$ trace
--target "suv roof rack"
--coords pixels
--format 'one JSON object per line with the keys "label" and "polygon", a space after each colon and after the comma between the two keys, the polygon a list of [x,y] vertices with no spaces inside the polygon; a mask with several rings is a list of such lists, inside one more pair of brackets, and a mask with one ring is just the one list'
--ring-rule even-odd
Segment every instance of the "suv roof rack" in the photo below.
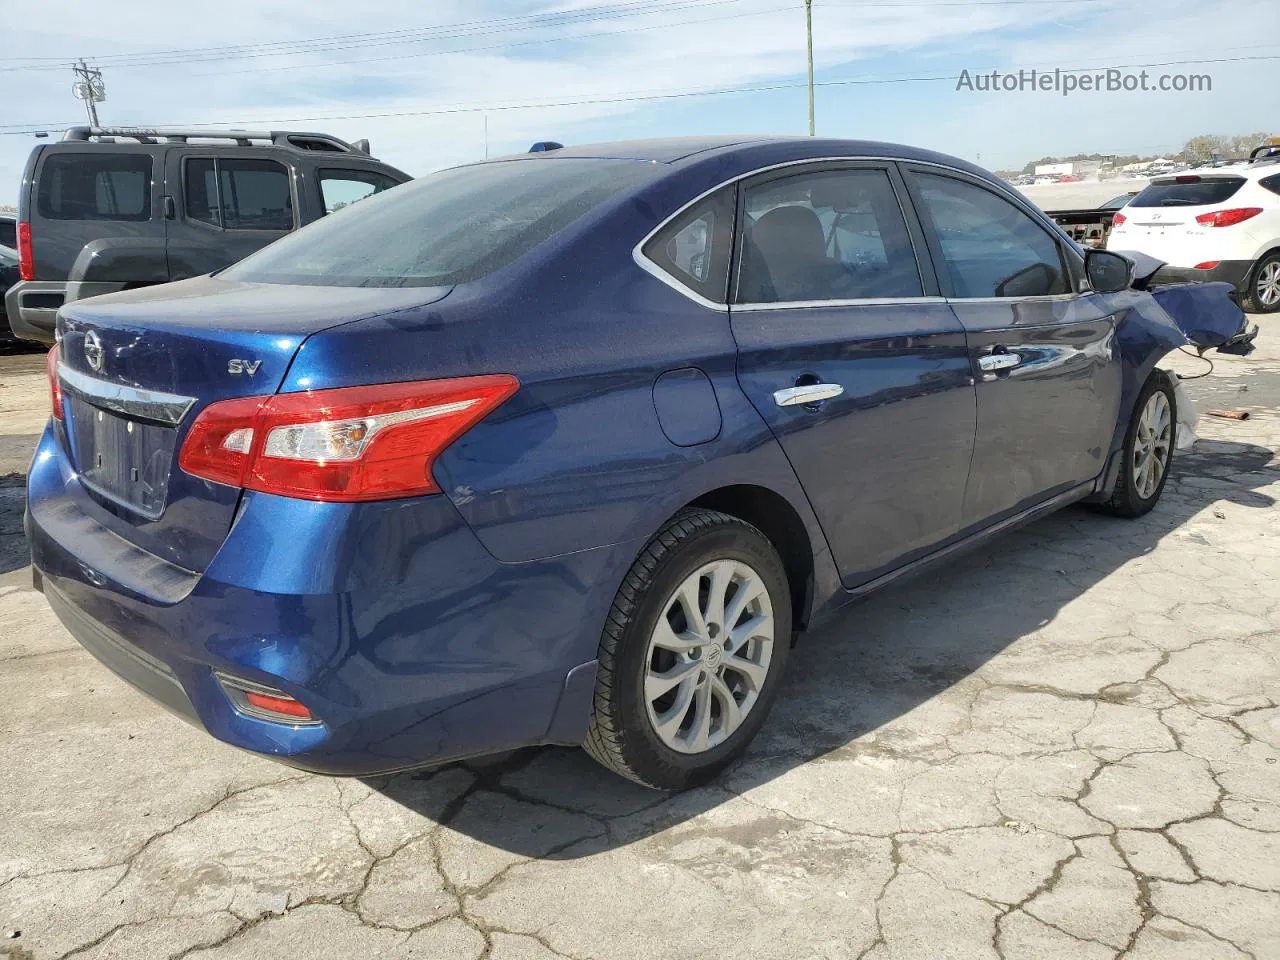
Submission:
{"label": "suv roof rack", "polygon": [[265,141],[277,146],[309,151],[370,154],[369,140],[359,140],[352,144],[325,133],[297,131],[264,131],[232,129],[117,127],[100,127],[78,126],[66,130],[62,139],[66,141],[84,141],[113,142],[117,139],[127,139],[149,144],[160,142],[185,143],[192,139],[209,140],[231,140],[242,146],[252,146],[254,141]]}

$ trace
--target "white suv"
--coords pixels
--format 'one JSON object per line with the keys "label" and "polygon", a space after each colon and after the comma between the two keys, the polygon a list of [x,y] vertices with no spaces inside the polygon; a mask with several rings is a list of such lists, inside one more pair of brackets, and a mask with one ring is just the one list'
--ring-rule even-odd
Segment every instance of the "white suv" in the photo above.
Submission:
{"label": "white suv", "polygon": [[1266,314],[1280,310],[1280,157],[1265,156],[1245,166],[1166,176],[1155,179],[1116,215],[1106,246],[1115,251],[1135,250],[1167,263],[1157,276],[1158,280],[1220,280],[1232,283],[1241,294],[1247,311]]}

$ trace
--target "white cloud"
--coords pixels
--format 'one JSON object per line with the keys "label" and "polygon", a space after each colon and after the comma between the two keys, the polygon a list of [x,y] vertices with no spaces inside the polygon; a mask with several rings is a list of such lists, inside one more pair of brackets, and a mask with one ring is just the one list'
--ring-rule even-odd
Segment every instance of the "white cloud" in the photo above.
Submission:
{"label": "white cloud", "polygon": [[[396,113],[471,106],[608,98],[637,91],[690,91],[797,79],[803,70],[803,15],[799,0],[735,0],[697,8],[612,0],[617,17],[517,32],[476,32],[446,40],[333,49],[319,55],[179,63],[142,69],[103,64],[109,99],[101,108],[105,123],[230,123],[279,126],[291,118]],[[892,7],[841,0],[816,0],[815,41],[819,70],[851,77],[867,71],[858,61],[890,55],[899,72],[951,70],[959,60],[978,68],[1003,63],[1079,63],[1159,57],[1162,50],[1228,52],[1246,37],[1256,45],[1275,35],[1280,9],[1274,0],[1225,0],[1216,4],[1171,0],[1158,11],[1132,0],[1063,0],[1058,4]],[[0,66],[12,66],[18,58],[92,56],[355,35],[551,12],[579,13],[605,6],[604,0],[471,0],[368,0],[358,5],[330,0],[224,0],[213,15],[161,0],[120,0],[106,5],[85,0],[55,0],[27,7],[26,21],[9,22],[0,37]],[[1207,104],[1168,99],[1117,109],[1115,100],[959,95],[947,83],[928,87],[931,110],[889,117],[871,109],[851,113],[871,134],[972,154],[986,142],[993,165],[1057,149],[1129,149],[1128,139],[1176,144],[1214,118],[1232,131],[1267,124],[1280,106],[1277,85],[1259,82],[1275,65],[1209,67],[1225,79]],[[484,117],[466,113],[306,121],[293,125],[373,140],[376,154],[414,174],[479,157],[484,149]],[[487,118],[494,151],[511,151],[548,136],[572,141],[576,130],[625,137],[642,110],[647,120],[672,106],[659,101],[492,111]],[[71,72],[62,69],[0,72],[0,124],[75,122],[84,114],[70,94]],[[752,116],[747,98],[697,100],[710,128],[721,133],[729,117],[796,131],[800,117]],[[31,139],[0,136],[0,202],[11,201]],[[822,99],[873,104],[902,88],[822,88]],[[1242,91],[1251,75],[1259,78],[1244,104]]]}

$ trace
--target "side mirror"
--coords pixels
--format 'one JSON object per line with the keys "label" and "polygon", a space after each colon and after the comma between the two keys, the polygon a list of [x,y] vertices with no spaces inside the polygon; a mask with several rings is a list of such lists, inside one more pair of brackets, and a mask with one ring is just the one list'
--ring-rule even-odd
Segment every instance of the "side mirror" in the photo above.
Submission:
{"label": "side mirror", "polygon": [[1126,258],[1114,252],[1090,248],[1085,255],[1085,273],[1092,290],[1103,293],[1116,293],[1127,289],[1132,285],[1134,278],[1134,264]]}

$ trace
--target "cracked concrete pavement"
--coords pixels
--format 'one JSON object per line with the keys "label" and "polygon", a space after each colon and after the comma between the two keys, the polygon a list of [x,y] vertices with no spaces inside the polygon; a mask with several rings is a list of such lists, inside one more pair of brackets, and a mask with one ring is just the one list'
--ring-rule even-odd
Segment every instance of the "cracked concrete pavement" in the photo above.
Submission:
{"label": "cracked concrete pavement", "polygon": [[[1180,456],[1163,502],[1150,517],[1127,523],[1073,508],[1011,535],[934,574],[874,598],[801,642],[776,709],[747,759],[716,785],[674,797],[646,791],[605,773],[578,750],[551,749],[365,782],[308,776],[213,741],[130,690],[74,644],[30,585],[21,532],[21,472],[46,412],[41,356],[0,357],[0,476],[0,582],[0,956],[19,958],[405,957],[522,960],[653,957],[860,958],[867,960],[1210,960],[1280,956],[1280,349],[1265,320],[1259,352],[1249,359],[1216,358],[1216,373],[1186,386],[1207,405],[1249,408],[1247,422],[1202,419],[1198,448]],[[1194,373],[1201,363],[1176,356],[1168,365]]]}

